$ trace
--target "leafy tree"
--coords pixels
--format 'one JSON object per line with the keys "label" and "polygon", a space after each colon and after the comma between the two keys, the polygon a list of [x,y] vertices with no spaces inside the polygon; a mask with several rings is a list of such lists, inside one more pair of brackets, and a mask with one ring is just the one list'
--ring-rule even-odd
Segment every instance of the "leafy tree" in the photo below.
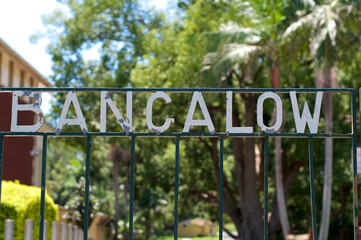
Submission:
{"label": "leafy tree", "polygon": [[[62,30],[51,33],[54,41],[48,46],[48,51],[52,56],[54,73],[52,77],[55,86],[90,87],[100,87],[113,86],[122,87],[129,86],[129,78],[130,70],[136,63],[143,50],[142,35],[149,27],[156,26],[161,22],[157,14],[152,16],[148,13],[142,10],[136,1],[128,0],[116,1],[112,0],[92,1],[71,0],[63,2],[71,9],[69,15],[56,11],[51,15],[44,18],[44,23]],[[99,185],[93,192],[101,195],[105,192],[100,189],[107,189],[107,181],[101,182],[99,176],[99,163],[103,163],[107,156],[103,150],[113,151],[117,147],[101,149],[104,144],[111,143],[111,145],[129,147],[128,143],[111,139],[105,140],[94,137],[92,158],[102,159],[91,165],[92,184]],[[79,95],[80,102],[84,103],[82,107],[87,119],[93,119],[89,116],[99,116],[99,108],[100,104],[96,99],[100,96]],[[95,46],[100,46],[99,53],[100,61],[84,61],[82,51]],[[65,94],[56,94],[57,100],[53,108],[53,118],[58,118],[65,99]],[[108,155],[114,164],[113,185],[117,185],[119,160],[111,159],[117,154],[111,151]],[[100,128],[96,121],[87,122],[90,132]],[[86,145],[80,140],[73,140],[72,143],[84,149]],[[116,129],[120,127],[114,124],[107,129]],[[70,111],[69,115],[74,117],[74,112]],[[116,208],[118,211],[118,204],[116,195]],[[127,200],[126,193],[124,199],[126,206]],[[76,130],[70,127],[65,130]],[[104,171],[110,175],[109,170]],[[116,225],[119,219],[115,219]],[[116,226],[116,235],[118,229]],[[126,212],[124,216],[126,220]]]}
{"label": "leafy tree", "polygon": [[[285,33],[286,36],[302,27],[306,26],[313,29],[310,33],[310,48],[311,52],[314,57],[315,69],[315,82],[317,87],[324,88],[334,88],[338,86],[337,55],[337,37],[340,37],[342,31],[349,31],[344,22],[350,23],[352,21],[356,22],[355,14],[358,10],[358,6],[352,1],[325,1],[318,4],[312,2],[312,10],[301,17],[294,23],[289,26]],[[325,173],[324,178],[322,214],[320,233],[320,239],[328,239],[329,227],[331,211],[332,172],[333,152],[333,139],[328,137],[325,141]],[[330,134],[333,130],[332,111],[332,94],[325,94],[323,102],[323,106],[326,119],[326,132]],[[348,41],[348,38],[343,38],[343,41]]]}
{"label": "leafy tree", "polygon": [[[79,183],[75,184],[75,189],[76,195],[69,200],[65,206],[65,208],[71,210],[69,213],[65,214],[64,218],[71,223],[75,223],[79,228],[84,228],[85,208],[84,204],[85,200],[85,177],[81,177]],[[91,225],[98,207],[98,203],[97,201],[92,194],[90,194],[89,201],[89,206],[88,219],[89,225]]]}
{"label": "leafy tree", "polygon": [[[162,13],[156,14],[142,11],[135,1],[67,1],[72,14],[66,17],[57,13],[47,21],[60,27],[65,31],[55,37],[50,50],[54,63],[54,81],[56,86],[176,87],[280,87],[288,87],[313,87],[316,73],[313,68],[314,57],[307,40],[282,34],[290,24],[313,9],[312,1],[210,1],[206,0],[188,1],[179,1],[178,14],[170,22]],[[138,238],[148,239],[164,230],[173,228],[174,174],[174,139],[157,139],[137,138],[136,144],[135,211],[134,226],[137,234],[144,227],[144,234]],[[224,204],[225,220],[234,222],[240,239],[262,239],[263,217],[261,200],[263,196],[263,140],[235,138],[225,140],[224,181]],[[215,137],[181,140],[179,203],[179,218],[206,217],[214,220],[218,219],[219,156],[218,141]],[[278,163],[278,174],[272,173],[276,166],[270,163],[270,179],[283,175],[284,191],[270,181],[269,186],[269,202],[272,210],[269,225],[270,238],[279,239],[280,219],[277,200],[284,199],[288,206],[290,219],[297,226],[291,230],[297,233],[309,231],[309,208],[304,203],[308,201],[308,185],[307,152],[299,150],[308,148],[305,140],[282,139],[283,150],[270,154],[271,159],[277,152],[284,161]],[[93,137],[91,176],[93,193],[103,202],[116,199],[118,195],[112,196],[110,187],[112,174],[114,188],[121,187],[120,197],[124,200],[124,211],[119,214],[124,240],[127,236],[127,206],[130,140],[126,138],[108,139]],[[153,120],[156,124],[162,124],[166,115],[174,117],[176,121],[170,126],[169,132],[179,132],[184,124],[187,108],[191,95],[171,93],[172,103],[166,105],[160,101],[153,104]],[[234,94],[233,125],[256,127],[255,120],[256,94]],[[99,131],[99,93],[79,94],[78,95],[90,131]],[[212,102],[209,111],[217,130],[223,131],[226,96],[214,94],[203,94],[206,102]],[[134,117],[133,132],[144,131],[147,127],[144,116],[145,103],[150,93],[136,93],[134,99]],[[334,166],[338,169],[349,168],[347,161],[348,145],[335,141],[335,147],[341,150],[336,154],[340,160]],[[95,44],[100,45],[100,61],[83,61],[82,50]],[[348,202],[350,185],[340,183],[350,175],[345,171],[334,175],[344,192],[340,202]],[[357,67],[345,64],[340,69],[346,79],[345,84],[354,84],[351,79],[358,74]],[[332,116],[342,123],[336,128],[343,133],[348,125],[343,113],[348,110],[347,104]],[[108,122],[107,131],[123,131],[110,112],[107,116]],[[64,94],[58,94],[53,117],[58,118],[65,98]],[[122,112],[126,103],[124,94],[110,93]],[[68,139],[67,143],[85,150],[84,139]],[[267,123],[272,123],[272,106],[265,103],[265,118]],[[294,120],[285,118],[284,131],[294,131]],[[357,56],[358,46],[353,46],[353,54],[347,51],[338,51],[341,57]],[[344,219],[345,213],[353,207],[346,204],[340,214],[334,213],[335,219]],[[315,156],[323,157],[321,140],[315,143]],[[299,101],[314,102],[314,96],[301,94]],[[324,175],[321,164],[317,161],[314,168],[319,177]],[[302,34],[312,36],[313,29],[301,28]],[[284,109],[291,113],[291,104],[285,100]],[[316,190],[322,189],[320,177],[316,182]],[[346,102],[348,98],[336,97],[338,102]],[[331,208],[336,210],[340,206],[333,202]],[[109,208],[117,208],[117,199],[115,205],[108,203]],[[202,117],[200,112],[196,111],[195,116]],[[281,192],[286,196],[275,198]],[[68,126],[66,130],[79,130]],[[325,128],[321,118],[320,128]],[[292,38],[292,44],[286,41]],[[342,35],[349,34],[341,31]]]}
{"label": "leafy tree", "polygon": [[[243,9],[235,12],[230,21],[220,26],[219,32],[209,34],[212,40],[215,39],[218,44],[212,44],[220,51],[208,53],[205,58],[206,69],[211,68],[216,76],[222,76],[221,81],[226,79],[226,85],[234,86],[231,81],[233,75],[239,80],[239,86],[244,86],[244,80],[249,78],[249,86],[255,86],[252,80],[257,80],[257,74],[270,66],[268,73],[271,77],[271,87],[276,88],[281,88],[281,75],[280,70],[283,46],[282,32],[285,27],[285,22],[289,21],[286,10],[287,6],[286,1],[272,1],[266,3],[262,1],[237,1],[233,2],[236,9]],[[284,193],[282,167],[282,145],[281,138],[275,138],[276,177],[277,199],[279,215],[282,226],[284,239],[286,238],[290,230]],[[283,131],[284,125],[283,125],[279,131]],[[273,118],[277,117],[274,112]]]}

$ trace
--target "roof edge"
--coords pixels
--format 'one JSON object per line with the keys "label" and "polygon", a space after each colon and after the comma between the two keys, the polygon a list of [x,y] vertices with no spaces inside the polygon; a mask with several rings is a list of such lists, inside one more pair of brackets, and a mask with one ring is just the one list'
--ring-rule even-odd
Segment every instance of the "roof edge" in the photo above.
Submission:
{"label": "roof edge", "polygon": [[41,74],[29,63],[19,54],[14,50],[0,37],[0,48],[3,48],[7,53],[18,61],[30,72],[39,79],[39,81],[43,83],[46,87],[53,87],[45,77]]}

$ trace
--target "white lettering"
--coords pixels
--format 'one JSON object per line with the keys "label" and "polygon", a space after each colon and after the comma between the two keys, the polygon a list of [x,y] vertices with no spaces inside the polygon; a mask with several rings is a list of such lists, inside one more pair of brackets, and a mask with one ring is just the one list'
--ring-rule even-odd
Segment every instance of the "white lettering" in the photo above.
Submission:
{"label": "white lettering", "polygon": [[233,127],[232,124],[232,116],[233,104],[232,102],[233,94],[231,91],[227,91],[226,94],[227,101],[226,104],[227,109],[226,110],[226,132],[231,133],[253,133],[253,127]]}
{"label": "white lettering", "polygon": [[146,119],[147,125],[150,130],[155,132],[160,133],[166,131],[174,121],[174,118],[166,118],[165,122],[162,126],[158,127],[153,124],[152,119],[152,115],[153,103],[155,99],[160,98],[164,99],[167,104],[170,102],[171,102],[171,98],[167,94],[162,91],[158,91],[150,96],[147,102],[147,106]]}
{"label": "white lettering", "polygon": [[306,123],[307,123],[311,134],[312,133],[317,133],[318,129],[320,113],[321,106],[322,100],[323,92],[318,92],[317,91],[315,104],[313,118],[311,115],[307,102],[305,101],[301,118],[300,115],[298,103],[295,91],[290,91],[289,93],[290,95],[293,113],[296,127],[297,133],[304,133],[305,131]]}
{"label": "white lettering", "polygon": [[[275,132],[280,129],[280,128],[282,124],[282,102],[279,96],[279,95],[276,94],[272,92],[265,92],[258,98],[257,105],[257,122],[262,131],[266,132],[267,133],[271,133]],[[263,119],[263,105],[264,101],[269,98],[270,98],[274,100],[276,104],[276,116],[275,123],[273,126],[269,127],[265,126]]]}
{"label": "white lettering", "polygon": [[[25,91],[15,91],[13,92],[12,103],[12,110],[11,131],[14,132],[35,132],[40,129],[44,122],[44,118],[43,113],[40,108],[40,106],[42,101],[41,96],[41,94],[37,92]],[[34,112],[37,116],[37,120],[35,124],[31,125],[18,125],[18,111],[30,111]],[[22,96],[27,96],[33,98],[35,100],[33,104],[19,104],[18,98]]]}
{"label": "white lettering", "polygon": [[112,100],[108,92],[106,91],[101,91],[100,122],[100,132],[106,132],[106,125],[107,103],[115,116],[119,122],[123,130],[127,133],[132,132],[132,119],[133,99],[133,93],[132,91],[128,91],[126,97],[127,100],[126,105],[126,113],[127,117],[126,120],[125,120]]}
{"label": "white lettering", "polygon": [[[183,132],[189,132],[190,126],[207,126],[210,133],[216,132],[215,131],[215,129],[211,119],[209,113],[202,95],[201,92],[195,91],[192,98],[190,106],[185,123],[185,125],[183,129]],[[193,117],[195,110],[197,102],[199,103],[202,113],[205,119],[199,120],[193,120]]]}
{"label": "white lettering", "polygon": [[[56,130],[56,134],[60,134],[64,125],[80,125],[81,129],[81,130],[84,134],[88,132],[87,126],[85,122],[84,117],[81,110],[78,99],[75,92],[71,91],[70,93],[69,91],[63,107],[59,120]],[[73,104],[77,118],[73,119],[70,119],[66,118],[71,103],[74,103]]]}

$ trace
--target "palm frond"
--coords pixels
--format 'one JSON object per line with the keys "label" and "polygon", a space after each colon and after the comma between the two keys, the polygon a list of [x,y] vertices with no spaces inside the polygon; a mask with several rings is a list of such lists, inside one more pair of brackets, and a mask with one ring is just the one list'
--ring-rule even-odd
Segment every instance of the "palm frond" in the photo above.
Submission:
{"label": "palm frond", "polygon": [[217,62],[215,65],[215,70],[223,65],[232,65],[236,63],[247,63],[252,55],[253,55],[262,48],[256,45],[238,44],[233,43],[231,44],[227,44],[223,46],[222,53],[221,51],[222,56]]}
{"label": "palm frond", "polygon": [[256,45],[238,44],[233,43],[231,44],[225,44],[221,52],[211,52],[205,55],[202,63],[204,67],[200,70],[202,72],[206,71],[212,68],[216,71],[218,71],[225,66],[231,66],[237,63],[247,63],[251,56],[262,48]]}
{"label": "palm frond", "polygon": [[292,23],[285,31],[282,36],[282,39],[286,39],[290,37],[289,36],[298,30],[305,25],[313,25],[316,23],[316,19],[315,16],[316,12],[311,12],[303,17],[299,18],[299,20]]}
{"label": "palm frond", "polygon": [[300,0],[300,1],[304,7],[305,6],[307,8],[311,8],[316,6],[316,4],[314,0]]}
{"label": "palm frond", "polygon": [[326,28],[322,28],[318,33],[315,38],[312,39],[310,44],[310,48],[311,52],[313,55],[317,52],[321,45],[325,40],[328,32]]}
{"label": "palm frond", "polygon": [[260,32],[258,29],[252,28],[243,27],[237,23],[233,22],[229,22],[225,24],[221,24],[219,31],[220,36],[227,36],[227,34],[229,38],[231,37],[234,39],[228,39],[228,42],[240,42],[249,43],[249,44],[258,42],[261,38],[260,36]]}

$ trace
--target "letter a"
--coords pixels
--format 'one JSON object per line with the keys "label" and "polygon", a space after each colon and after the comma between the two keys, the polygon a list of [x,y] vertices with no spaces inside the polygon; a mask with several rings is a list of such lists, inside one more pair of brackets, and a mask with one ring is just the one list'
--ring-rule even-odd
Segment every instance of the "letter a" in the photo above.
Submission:
{"label": "letter a", "polygon": [[[56,134],[60,134],[61,131],[64,125],[80,125],[81,129],[85,135],[88,131],[82,112],[79,103],[78,99],[75,92],[71,91],[70,93],[69,91],[63,107],[56,130]],[[74,103],[73,104],[77,118],[73,119],[70,119],[66,118],[71,103]]]}
{"label": "letter a", "polygon": [[[183,132],[189,132],[190,126],[207,126],[209,130],[212,134],[215,130],[214,126],[210,117],[209,113],[202,95],[201,92],[195,91],[192,98],[190,106],[185,123],[185,125],[183,129]],[[198,102],[201,108],[203,115],[205,119],[199,120],[193,120],[193,117],[195,110],[197,102]]]}

